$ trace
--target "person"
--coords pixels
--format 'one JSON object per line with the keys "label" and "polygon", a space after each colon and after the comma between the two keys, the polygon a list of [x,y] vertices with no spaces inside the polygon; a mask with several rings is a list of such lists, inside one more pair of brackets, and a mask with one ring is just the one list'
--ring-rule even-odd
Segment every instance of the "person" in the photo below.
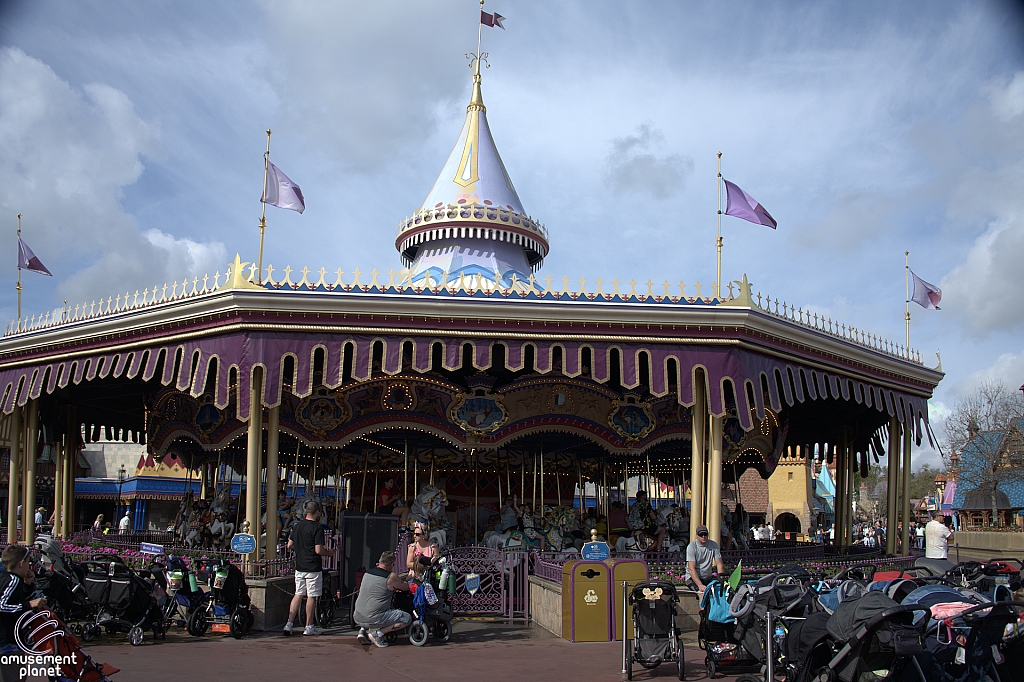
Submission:
{"label": "person", "polygon": [[97,516],[95,520],[92,528],[94,533],[102,533],[104,524],[104,516],[102,513]]}
{"label": "person", "polygon": [[[4,570],[0,575],[0,653],[4,659],[13,654],[17,657],[24,657],[24,653],[18,645],[15,636],[17,621],[25,611],[46,606],[45,598],[32,598],[35,575],[29,562],[29,550],[26,546],[14,544],[6,547],[0,556]],[[8,664],[0,665],[0,679],[5,680],[25,679],[18,669],[23,663],[14,661]]]}
{"label": "person", "polygon": [[925,554],[925,558],[948,559],[948,544],[953,532],[943,523],[944,517],[943,513],[939,513],[925,526],[925,537],[926,541]]}
{"label": "person", "polygon": [[917,548],[923,549],[925,545],[925,528],[924,524],[918,523],[915,528],[916,544]]}
{"label": "person", "polygon": [[656,540],[651,547],[651,551],[659,551],[667,530],[664,525],[659,525],[657,517],[652,506],[647,499],[647,493],[639,490],[636,494],[636,500],[628,515],[627,524],[631,530],[642,530]]}
{"label": "person", "polygon": [[39,528],[44,524],[44,515],[45,509],[42,507],[38,507],[34,515],[34,527]]}
{"label": "person", "polygon": [[412,616],[403,610],[391,608],[394,591],[410,591],[408,582],[392,571],[395,561],[395,552],[385,551],[381,555],[377,565],[366,572],[363,577],[355,604],[353,619],[360,628],[357,639],[361,644],[373,643],[377,647],[388,647],[385,636],[389,632],[403,629],[411,624]]}
{"label": "person", "polygon": [[611,536],[608,541],[614,543],[615,539],[620,536],[627,536],[629,533],[627,522],[627,513],[623,505],[620,501],[613,502],[609,511],[609,516],[608,523]]}
{"label": "person", "polygon": [[112,526],[110,522],[105,522],[103,528],[103,532],[102,530],[103,535],[107,535],[111,533],[110,532],[112,528]]}
{"label": "person", "polygon": [[598,516],[597,521],[595,528],[599,537],[604,538],[608,538],[608,520],[607,516],[602,514]]}
{"label": "person", "polygon": [[747,540],[750,528],[749,529],[750,522],[749,515],[741,503],[737,503],[735,512],[733,513],[732,528],[732,534],[733,542],[736,543],[738,549],[745,550],[749,549]]}
{"label": "person", "polygon": [[497,532],[502,533],[517,528],[519,524],[518,515],[516,511],[516,502],[518,498],[510,495],[506,497],[504,506],[500,514],[500,528]]}
{"label": "person", "polygon": [[378,498],[378,504],[377,513],[384,514],[391,514],[394,510],[395,504],[397,497],[397,491],[395,488],[395,479],[392,477],[387,479],[380,491]]}
{"label": "person", "polygon": [[118,529],[119,534],[124,534],[129,532],[130,525],[131,521],[130,517],[130,513],[127,509],[124,515],[119,522]]}
{"label": "person", "polygon": [[320,504],[315,500],[308,500],[304,506],[305,518],[292,523],[287,549],[294,552],[295,560],[295,592],[290,605],[288,620],[284,627],[284,635],[291,635],[293,631],[293,623],[297,619],[300,606],[304,596],[306,604],[306,625],[302,635],[311,636],[319,635],[323,633],[315,623],[316,600],[322,593],[322,557],[335,555],[338,549],[329,550],[324,547],[324,531],[319,522],[321,511]]}
{"label": "person", "polygon": [[521,507],[514,500],[514,508],[520,519],[523,533],[531,540],[535,540],[539,539],[541,552],[546,549],[546,542],[544,536],[539,535],[536,529],[536,524],[531,507],[528,503],[523,503]]}
{"label": "person", "polygon": [[438,555],[439,550],[437,541],[430,538],[428,527],[420,522],[415,522],[413,528],[413,542],[408,545],[406,565],[412,567],[418,558],[422,556],[432,560]]}
{"label": "person", "polygon": [[696,530],[696,537],[686,548],[686,571],[685,584],[692,590],[698,593],[698,599],[702,598],[707,583],[711,581],[715,573],[724,574],[724,565],[718,542],[709,539],[709,533],[706,525],[699,525]]}

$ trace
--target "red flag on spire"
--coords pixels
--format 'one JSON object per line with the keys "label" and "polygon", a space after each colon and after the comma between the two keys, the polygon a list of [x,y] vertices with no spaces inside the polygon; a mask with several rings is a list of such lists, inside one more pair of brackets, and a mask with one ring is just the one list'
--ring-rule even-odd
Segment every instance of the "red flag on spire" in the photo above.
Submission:
{"label": "red flag on spire", "polygon": [[502,21],[506,18],[497,13],[491,14],[481,10],[481,24],[491,27],[498,27],[504,29]]}

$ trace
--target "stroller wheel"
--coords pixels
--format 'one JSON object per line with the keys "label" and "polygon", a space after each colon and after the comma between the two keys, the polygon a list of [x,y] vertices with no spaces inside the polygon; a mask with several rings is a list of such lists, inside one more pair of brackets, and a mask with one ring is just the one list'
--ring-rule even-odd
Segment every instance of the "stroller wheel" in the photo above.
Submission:
{"label": "stroller wheel", "polygon": [[128,641],[133,646],[138,646],[142,644],[144,637],[144,633],[141,627],[137,626],[133,626],[128,632]]}
{"label": "stroller wheel", "polygon": [[99,632],[99,627],[93,624],[89,624],[84,626],[82,630],[82,639],[86,642],[90,642],[94,640],[98,636]]}
{"label": "stroller wheel", "polygon": [[316,618],[320,627],[326,628],[331,626],[334,618],[334,607],[333,598],[325,594],[318,599],[316,606]]}
{"label": "stroller wheel", "polygon": [[715,662],[710,658],[706,658],[705,662],[708,676],[710,678],[714,678],[717,673],[717,666]]}
{"label": "stroller wheel", "polygon": [[187,623],[187,630],[190,635],[198,637],[204,635],[208,626],[207,614],[205,608],[197,608],[189,617]]}
{"label": "stroller wheel", "polygon": [[229,627],[229,631],[232,637],[236,639],[241,639],[247,629],[247,619],[243,610],[244,609],[237,608],[232,612]]}
{"label": "stroller wheel", "polygon": [[629,645],[627,652],[626,658],[626,662],[627,680],[633,680],[633,669],[634,647]]}
{"label": "stroller wheel", "polygon": [[439,619],[434,625],[433,632],[434,636],[438,641],[443,643],[449,641],[452,631],[451,623]]}
{"label": "stroller wheel", "polygon": [[828,667],[822,667],[813,678],[813,682],[835,682],[836,677],[834,670]]}
{"label": "stroller wheel", "polygon": [[681,649],[678,654],[677,660],[678,680],[685,680],[685,666],[684,657]]}
{"label": "stroller wheel", "polygon": [[428,637],[429,631],[425,624],[421,621],[414,621],[410,627],[409,634],[410,642],[417,646],[422,646],[426,644]]}
{"label": "stroller wheel", "polygon": [[385,634],[385,639],[388,644],[393,644],[397,641],[398,637],[398,633],[394,631]]}

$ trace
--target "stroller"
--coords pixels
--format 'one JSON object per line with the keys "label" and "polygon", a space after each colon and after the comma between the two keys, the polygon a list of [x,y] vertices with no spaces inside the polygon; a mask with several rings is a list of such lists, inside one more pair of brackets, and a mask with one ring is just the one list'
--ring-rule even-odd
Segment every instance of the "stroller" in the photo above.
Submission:
{"label": "stroller", "polygon": [[84,585],[87,596],[97,609],[95,620],[83,627],[82,636],[85,641],[92,641],[100,632],[102,626],[108,633],[126,631],[128,641],[134,646],[141,644],[146,630],[152,629],[154,637],[165,637],[164,619],[153,593],[153,586],[134,572],[116,556],[99,555],[81,564],[86,572]]}
{"label": "stroller", "polygon": [[82,566],[66,558],[56,540],[49,539],[36,543],[37,559],[32,562],[37,576],[35,586],[42,592],[51,608],[77,634],[81,636],[84,622],[95,620],[96,606],[87,598],[83,584],[85,571]]}
{"label": "stroller", "polygon": [[658,581],[645,581],[634,585],[627,600],[632,607],[634,636],[631,644],[624,645],[627,649],[625,657],[627,678],[632,680],[634,662],[647,669],[654,669],[664,662],[676,662],[679,681],[685,677],[685,665],[682,645],[676,625],[675,617],[679,596],[673,583]]}
{"label": "stroller", "polygon": [[209,628],[214,632],[226,632],[236,639],[240,639],[253,625],[254,617],[251,611],[251,603],[244,575],[238,567],[224,559],[208,566],[209,571],[210,591],[204,595],[200,604],[192,611],[187,620],[187,631],[194,636],[203,636]]}
{"label": "stroller", "polygon": [[734,635],[735,627],[735,618],[729,614],[729,604],[728,599],[731,595],[719,581],[711,581],[707,585],[700,607],[700,619],[698,627],[698,647],[706,652],[705,664],[709,678],[714,678],[718,672],[735,673],[752,672],[760,668],[758,660],[737,643]]}
{"label": "stroller", "polygon": [[190,571],[188,566],[182,557],[172,555],[167,557],[163,573],[166,583],[167,599],[163,611],[166,627],[174,626],[187,627],[188,618],[203,603],[205,594],[199,586],[194,573]]}
{"label": "stroller", "polygon": [[[817,612],[791,625],[785,641],[786,682],[854,682],[865,679],[895,679],[899,677],[929,682],[920,670],[915,657],[923,651],[924,626],[914,624],[913,611],[927,611],[926,607],[898,604],[880,591],[868,591],[862,596],[841,601],[833,614]],[[916,672],[917,676],[903,676],[908,669]]]}
{"label": "stroller", "polygon": [[[394,596],[394,607],[404,610],[412,615],[413,619],[408,631],[410,642],[416,646],[424,646],[431,634],[438,641],[444,643],[450,639],[452,631],[453,606],[448,598],[450,571],[447,558],[442,557],[437,563],[425,566],[422,577],[409,583],[415,590],[411,593],[396,592]],[[397,640],[397,632],[391,632],[386,635],[389,642]]]}

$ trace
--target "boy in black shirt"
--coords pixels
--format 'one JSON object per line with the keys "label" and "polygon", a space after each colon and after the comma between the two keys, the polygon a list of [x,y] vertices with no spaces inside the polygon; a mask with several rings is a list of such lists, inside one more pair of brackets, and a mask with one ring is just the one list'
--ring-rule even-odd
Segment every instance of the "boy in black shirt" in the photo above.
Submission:
{"label": "boy in black shirt", "polygon": [[35,576],[28,562],[28,549],[21,545],[9,545],[0,555],[5,571],[0,574],[0,645],[14,645],[16,640],[14,636],[16,620],[27,610],[46,605],[45,598],[30,599],[33,592],[32,586]]}

